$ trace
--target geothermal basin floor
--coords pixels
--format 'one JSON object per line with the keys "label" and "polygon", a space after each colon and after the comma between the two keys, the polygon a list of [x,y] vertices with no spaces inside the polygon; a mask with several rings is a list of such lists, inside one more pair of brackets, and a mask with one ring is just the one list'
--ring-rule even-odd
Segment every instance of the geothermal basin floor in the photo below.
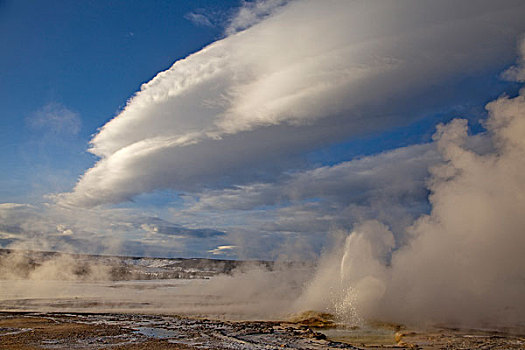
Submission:
{"label": "geothermal basin floor", "polygon": [[525,336],[494,331],[469,330],[436,328],[425,332],[406,330],[396,331],[392,329],[392,343],[385,342],[385,328],[377,333],[381,335],[376,338],[368,331],[336,329],[313,329],[304,324],[279,321],[265,322],[211,320],[167,315],[64,313],[12,312],[0,312],[0,349],[20,350],[31,349],[224,349],[417,349],[525,349]]}

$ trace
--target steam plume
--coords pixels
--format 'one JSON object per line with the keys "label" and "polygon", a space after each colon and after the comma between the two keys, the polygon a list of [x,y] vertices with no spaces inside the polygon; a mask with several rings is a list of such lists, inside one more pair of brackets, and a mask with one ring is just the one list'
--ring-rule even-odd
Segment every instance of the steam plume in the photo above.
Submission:
{"label": "steam plume", "polygon": [[[407,230],[409,243],[395,251],[394,237],[387,227],[376,221],[369,221],[356,226],[342,247],[325,257],[316,276],[298,303],[298,307],[331,308],[335,310],[334,305],[350,298],[360,317],[376,317],[405,322],[434,322],[463,323],[473,325],[514,323],[523,321],[525,310],[525,278],[523,248],[525,244],[525,118],[525,90],[518,97],[502,97],[488,104],[489,118],[486,123],[487,135],[493,143],[494,151],[481,155],[465,147],[468,129],[466,120],[456,119],[446,125],[439,125],[434,138],[445,163],[433,168],[430,182],[432,212],[416,220]],[[335,303],[329,296],[326,285],[341,291]],[[342,314],[353,311],[347,308]]]}

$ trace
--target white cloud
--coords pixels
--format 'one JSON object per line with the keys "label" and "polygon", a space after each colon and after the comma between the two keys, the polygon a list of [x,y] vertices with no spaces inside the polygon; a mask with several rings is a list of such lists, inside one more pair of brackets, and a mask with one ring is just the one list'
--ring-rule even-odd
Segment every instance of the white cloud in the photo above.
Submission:
{"label": "white cloud", "polygon": [[503,71],[502,77],[508,80],[520,82],[525,82],[525,39],[521,39],[519,45],[519,56],[517,62],[517,64],[511,67],[504,72]]}
{"label": "white cloud", "polygon": [[194,24],[196,25],[210,27],[214,27],[214,25],[210,20],[210,19],[203,14],[196,13],[192,12],[188,13],[183,17],[190,21]]}
{"label": "white cloud", "polygon": [[76,135],[80,131],[82,122],[79,114],[69,109],[60,103],[53,102],[47,104],[26,119],[27,124],[32,128],[36,130],[41,130],[45,133],[51,134],[70,135]]}
{"label": "white cloud", "polygon": [[97,254],[130,255],[192,257],[209,255],[207,251],[220,245],[227,245],[229,242],[224,232],[204,227],[186,227],[137,211],[129,209],[74,209],[45,204],[33,205],[10,203],[0,203],[0,247],[16,249],[42,250]]}
{"label": "white cloud", "polygon": [[231,20],[226,30],[226,34],[231,35],[248,28],[258,23],[266,17],[274,13],[282,6],[289,2],[288,0],[257,0],[253,1],[243,1],[242,5],[239,9],[236,14]]}
{"label": "white cloud", "polygon": [[61,197],[62,203],[86,206],[125,201],[138,194],[161,188],[172,188],[182,191],[246,184],[277,176],[283,171],[299,166],[304,153],[323,145],[366,132],[381,130],[408,122],[427,109],[450,102],[444,93],[456,81],[512,61],[516,35],[525,29],[525,3],[517,1],[492,2],[414,1],[389,2],[351,1],[304,1],[290,2],[248,29],[225,38],[180,61],[144,85],[119,115],[105,125],[93,139],[91,151],[101,157],[100,161],[84,174],[72,192]]}
{"label": "white cloud", "polygon": [[207,209],[227,210],[232,209],[254,209],[259,206],[270,205],[277,205],[283,202],[320,198],[330,199],[330,203],[358,203],[380,197],[406,197],[423,198],[427,195],[424,190],[425,184],[425,178],[428,174],[428,167],[438,161],[439,157],[431,143],[406,147],[367,157],[360,158],[332,166],[326,166],[302,172],[292,174],[280,182],[253,184],[230,189],[206,191],[198,195],[199,201],[195,206],[196,210]]}
{"label": "white cloud", "polygon": [[222,246],[218,246],[217,248],[207,251],[210,253],[214,255],[218,255],[225,254],[227,255],[232,253],[232,250],[234,250],[238,247],[237,246],[231,245],[224,245]]}
{"label": "white cloud", "polygon": [[[318,253],[332,230],[339,228],[350,230],[354,222],[366,219],[380,219],[389,224],[399,235],[416,217],[428,211],[426,180],[429,176],[428,168],[438,163],[440,159],[434,144],[422,144],[398,149],[372,156],[360,158],[332,166],[327,166],[288,175],[273,183],[259,183],[218,190],[209,190],[185,196],[186,205],[182,208],[174,208],[173,214],[176,221],[191,223],[195,222],[217,225],[229,233],[228,238],[240,246],[239,252],[246,250],[246,245],[251,245],[250,254],[263,258],[273,258],[283,250],[278,247],[292,239],[302,241],[315,248],[308,253]],[[252,244],[256,237],[268,235],[263,246]]]}
{"label": "white cloud", "polygon": [[28,208],[32,208],[32,206],[28,204],[16,203],[0,203],[0,210],[6,210],[19,209]]}
{"label": "white cloud", "polygon": [[[185,208],[174,211],[177,220],[202,222],[209,219],[211,222],[226,221],[223,225],[239,229],[250,227],[256,234],[261,232],[287,234],[319,235],[322,241],[333,228],[351,229],[354,222],[365,220],[380,219],[394,229],[395,233],[399,234],[418,216],[429,211],[427,181],[430,176],[429,169],[437,165],[442,160],[433,143],[405,147],[350,161],[291,174],[271,183],[258,183],[217,190],[209,190],[185,196],[186,204]],[[492,147],[486,135],[481,134],[468,138],[468,148],[485,153]]]}

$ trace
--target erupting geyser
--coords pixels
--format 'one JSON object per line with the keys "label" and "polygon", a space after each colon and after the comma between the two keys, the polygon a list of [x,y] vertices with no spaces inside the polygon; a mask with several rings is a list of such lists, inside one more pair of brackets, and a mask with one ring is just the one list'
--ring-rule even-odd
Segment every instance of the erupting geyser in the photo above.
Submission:
{"label": "erupting geyser", "polygon": [[[356,225],[354,230],[338,248],[323,257],[315,277],[296,305],[301,308],[310,305],[319,309],[329,309],[339,315],[346,313],[346,321],[355,322],[361,317],[404,322],[445,322],[450,324],[491,325],[520,324],[525,313],[525,281],[524,277],[525,255],[522,250],[525,245],[525,197],[525,89],[517,97],[511,98],[504,96],[488,104],[489,117],[485,124],[487,132],[474,140],[485,145],[483,154],[475,151],[473,136],[469,136],[467,120],[456,119],[445,125],[439,125],[433,139],[442,157],[442,163],[432,168],[428,186],[431,192],[429,200],[432,206],[430,214],[419,217],[398,239],[408,242],[397,249],[393,233],[384,225],[376,221],[369,221]],[[338,292],[328,293],[329,288]],[[329,293],[336,301],[330,300]]]}

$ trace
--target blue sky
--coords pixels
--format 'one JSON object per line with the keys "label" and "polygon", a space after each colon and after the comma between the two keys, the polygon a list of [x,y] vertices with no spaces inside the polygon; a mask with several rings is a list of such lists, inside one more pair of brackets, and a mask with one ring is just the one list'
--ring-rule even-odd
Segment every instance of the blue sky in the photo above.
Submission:
{"label": "blue sky", "polygon": [[[57,190],[65,190],[74,184],[75,180],[95,159],[84,151],[92,134],[122,108],[130,96],[145,82],[152,78],[156,73],[169,67],[174,61],[200,49],[205,45],[222,36],[223,27],[196,26],[184,16],[201,8],[211,12],[227,12],[238,2],[224,2],[202,1],[182,2],[160,1],[150,4],[140,1],[96,1],[82,2],[60,1],[3,1],[0,10],[0,40],[3,53],[0,58],[1,78],[2,163],[7,164],[11,172],[2,174],[2,195],[7,202],[32,194],[31,182],[38,181],[30,168],[36,166],[64,175],[65,185]],[[82,124],[79,132],[65,150],[62,144],[52,144],[54,140],[47,140],[45,146],[36,140],[41,137],[42,130],[30,130],[25,120],[49,103],[57,103],[79,114]],[[31,153],[35,147],[46,147],[40,154]],[[37,190],[37,195],[42,195],[46,188]]]}
{"label": "blue sky", "polygon": [[4,1],[0,3],[0,93],[1,147],[0,200],[3,204],[1,244],[69,250],[151,255],[271,258],[304,250],[319,252],[335,229],[349,230],[362,219],[377,219],[389,226],[402,242],[402,232],[416,217],[429,211],[428,169],[441,160],[431,140],[438,124],[460,116],[469,120],[473,147],[483,153],[488,147],[482,140],[486,104],[504,93],[515,97],[521,85],[501,77],[501,73],[517,62],[519,37],[525,32],[523,4],[518,1],[494,2],[391,3],[272,1],[82,1]]}

